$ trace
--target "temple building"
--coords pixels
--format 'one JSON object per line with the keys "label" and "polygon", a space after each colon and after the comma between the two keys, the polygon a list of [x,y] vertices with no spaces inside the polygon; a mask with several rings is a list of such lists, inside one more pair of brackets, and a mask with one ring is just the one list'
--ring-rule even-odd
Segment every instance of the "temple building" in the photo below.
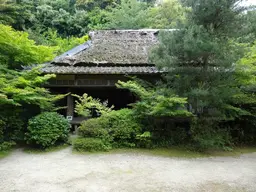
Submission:
{"label": "temple building", "polygon": [[[89,40],[83,44],[76,47],[55,58],[52,62],[46,64],[42,69],[44,73],[56,74],[56,78],[50,81],[48,85],[47,85],[53,93],[69,93],[81,95],[85,93],[95,98],[101,99],[102,101],[107,100],[110,105],[114,105],[116,109],[124,108],[130,103],[134,102],[136,98],[127,90],[117,89],[114,84],[119,80],[125,81],[134,76],[149,81],[155,81],[160,78],[161,72],[157,69],[153,63],[149,62],[149,55],[151,50],[158,42],[157,36],[160,31],[151,29],[149,30],[104,30],[94,31],[89,33]],[[73,96],[71,94],[60,104],[67,106],[66,110],[61,112],[70,119],[72,124],[77,124],[80,122],[79,118],[74,112],[74,104],[75,104]]]}

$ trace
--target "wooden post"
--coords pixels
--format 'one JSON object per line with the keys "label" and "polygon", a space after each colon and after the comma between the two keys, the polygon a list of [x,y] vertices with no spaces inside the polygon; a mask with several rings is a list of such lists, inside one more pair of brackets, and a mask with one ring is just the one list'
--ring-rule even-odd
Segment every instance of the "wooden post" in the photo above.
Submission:
{"label": "wooden post", "polygon": [[[74,114],[74,99],[72,95],[71,94],[71,93],[67,96],[67,116],[72,116],[73,118]],[[70,92],[71,92],[70,89],[67,90]]]}

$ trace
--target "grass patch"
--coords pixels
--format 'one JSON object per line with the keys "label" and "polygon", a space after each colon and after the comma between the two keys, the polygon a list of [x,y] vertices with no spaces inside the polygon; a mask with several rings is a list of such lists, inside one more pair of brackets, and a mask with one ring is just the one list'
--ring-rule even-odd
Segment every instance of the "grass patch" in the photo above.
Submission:
{"label": "grass patch", "polygon": [[166,148],[146,149],[133,148],[123,149],[113,149],[107,152],[80,152],[73,150],[74,155],[75,154],[82,154],[86,155],[97,154],[127,154],[146,155],[157,156],[177,158],[198,158],[213,157],[217,157],[217,156],[221,157],[225,157],[229,156],[233,157],[237,156],[237,157],[243,154],[249,153],[256,152],[256,147],[250,147],[236,148],[232,151],[212,151],[202,152],[192,151],[183,147],[174,147],[172,148]]}
{"label": "grass patch", "polygon": [[205,152],[210,156],[239,156],[243,154],[251,153],[256,152],[256,147],[237,147],[235,148],[231,151],[211,151]]}
{"label": "grass patch", "polygon": [[139,154],[157,156],[168,157],[187,158],[198,158],[207,157],[208,155],[203,153],[192,151],[182,147],[175,147],[171,148],[164,148],[146,149],[115,149],[109,152],[112,153],[128,153]]}
{"label": "grass patch", "polygon": [[7,156],[12,152],[10,151],[0,151],[0,159],[1,159]]}
{"label": "grass patch", "polygon": [[64,145],[60,145],[51,147],[45,149],[41,149],[29,147],[25,148],[23,151],[27,153],[38,154],[42,153],[46,153],[55,152],[66,148],[70,145],[66,144],[62,144]]}
{"label": "grass patch", "polygon": [[76,154],[82,154],[86,155],[95,154],[127,154],[146,155],[158,156],[169,157],[190,158],[194,158],[207,157],[207,154],[200,153],[198,152],[190,151],[184,148],[180,148],[176,147],[174,148],[163,148],[149,149],[133,148],[129,148],[113,149],[109,151],[105,152],[79,152],[75,150],[73,150],[73,153]]}

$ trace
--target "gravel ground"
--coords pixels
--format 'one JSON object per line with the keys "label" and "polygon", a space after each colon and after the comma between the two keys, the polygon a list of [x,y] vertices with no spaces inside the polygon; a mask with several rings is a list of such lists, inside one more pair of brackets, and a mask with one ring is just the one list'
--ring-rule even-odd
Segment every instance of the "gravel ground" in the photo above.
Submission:
{"label": "gravel ground", "polygon": [[20,150],[15,151],[8,157],[0,160],[0,192],[138,192],[191,192],[198,192],[202,191],[209,192],[241,192],[245,191],[252,192],[256,192],[256,153],[244,155],[236,158],[232,157],[199,158],[195,159],[185,159],[161,157],[129,153],[111,154],[92,154],[88,155],[72,154],[70,147],[60,151],[43,154],[27,154]]}

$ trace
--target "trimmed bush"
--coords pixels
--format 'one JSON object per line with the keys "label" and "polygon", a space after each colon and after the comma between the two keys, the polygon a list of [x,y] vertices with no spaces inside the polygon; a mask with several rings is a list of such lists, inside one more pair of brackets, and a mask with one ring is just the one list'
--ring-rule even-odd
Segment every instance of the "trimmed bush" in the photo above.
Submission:
{"label": "trimmed bush", "polygon": [[12,147],[16,145],[16,143],[14,142],[4,142],[0,144],[0,151],[9,151]]}
{"label": "trimmed bush", "polygon": [[43,148],[45,148],[56,145],[59,142],[66,142],[68,139],[69,128],[70,126],[68,120],[66,119],[61,115],[55,112],[47,112],[40,114],[29,120],[28,127],[28,131],[26,134],[26,139],[28,144],[36,145],[37,146]]}
{"label": "trimmed bush", "polygon": [[91,137],[104,139],[108,138],[108,130],[103,128],[104,126],[104,119],[102,118],[94,118],[82,122],[80,127],[79,128],[78,134],[83,137]]}
{"label": "trimmed bush", "polygon": [[109,128],[109,133],[111,137],[113,140],[113,144],[118,147],[134,147],[136,144],[136,136],[141,133],[141,128],[140,123],[139,125],[134,117],[133,111],[129,109],[122,109],[117,111],[113,111],[103,117],[103,118],[107,119],[108,124],[105,125],[110,127]]}
{"label": "trimmed bush", "polygon": [[106,143],[102,140],[98,138],[76,138],[73,142],[73,148],[78,151],[80,152],[84,152],[101,151],[106,151],[110,149],[111,149],[110,145]]}
{"label": "trimmed bush", "polygon": [[136,144],[136,136],[141,133],[141,128],[134,117],[133,111],[129,109],[122,109],[117,111],[113,111],[98,118],[88,120],[83,122],[79,130],[79,135],[83,137],[88,137],[99,138],[114,145],[116,147],[134,147]]}

